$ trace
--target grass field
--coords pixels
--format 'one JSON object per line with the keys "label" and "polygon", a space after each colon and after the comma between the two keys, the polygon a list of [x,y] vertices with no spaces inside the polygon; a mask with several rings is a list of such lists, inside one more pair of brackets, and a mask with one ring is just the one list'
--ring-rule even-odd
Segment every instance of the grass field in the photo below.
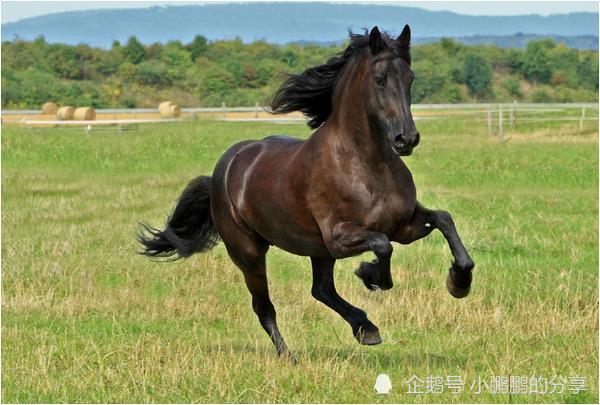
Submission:
{"label": "grass field", "polygon": [[[278,313],[280,329],[300,362],[296,366],[276,359],[271,343],[255,317],[240,273],[229,260],[222,244],[208,254],[171,264],[153,263],[138,255],[135,234],[140,220],[161,226],[178,195],[191,177],[210,173],[220,154],[235,141],[278,133],[309,136],[305,125],[243,124],[204,121],[146,126],[121,134],[107,130],[87,137],[81,129],[28,129],[4,126],[2,133],[2,402],[545,402],[598,403],[598,123],[589,121],[580,135],[577,122],[523,124],[502,143],[488,140],[485,123],[453,120],[418,123],[423,138],[414,155],[405,160],[415,176],[420,200],[428,207],[450,210],[476,265],[471,296],[456,301],[446,292],[445,279],[452,257],[439,231],[409,246],[395,245],[393,260],[394,289],[383,293],[368,292],[352,273],[361,257],[338,261],[336,275],[339,292],[349,301],[365,310],[380,329],[385,343],[371,348],[356,344],[349,326],[336,314],[312,298],[309,260],[272,248],[268,257],[271,294]],[[494,377],[538,376],[555,382],[554,392],[518,394],[492,393]],[[460,376],[465,384],[461,392],[409,394],[407,381],[412,378]],[[389,396],[376,396],[372,387],[379,372],[389,374],[394,388]],[[585,391],[574,395],[572,377],[585,377]]]}

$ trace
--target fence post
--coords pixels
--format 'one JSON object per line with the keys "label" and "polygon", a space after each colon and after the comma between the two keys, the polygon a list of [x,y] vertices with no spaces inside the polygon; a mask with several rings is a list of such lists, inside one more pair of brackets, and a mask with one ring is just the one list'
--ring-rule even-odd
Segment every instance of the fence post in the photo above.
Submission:
{"label": "fence post", "polygon": [[499,140],[502,141],[503,141],[503,134],[504,136],[503,129],[503,113],[502,108],[499,104],[498,117],[499,123],[498,128],[499,134]]}
{"label": "fence post", "polygon": [[493,135],[492,128],[492,114],[491,109],[492,108],[488,107],[487,114],[488,133],[488,140],[491,140]]}
{"label": "fence post", "polygon": [[583,131],[583,127],[585,116],[585,106],[582,110],[579,125],[579,132],[582,133]]}
{"label": "fence post", "polygon": [[515,100],[513,100],[513,104],[512,102],[509,118],[509,129],[511,132],[514,131],[515,127],[516,119],[516,107],[517,101]]}
{"label": "fence post", "polygon": [[259,104],[257,100],[255,103],[255,113],[254,118],[258,118],[259,110]]}
{"label": "fence post", "polygon": [[222,102],[222,118],[226,118],[226,103],[224,102]]}

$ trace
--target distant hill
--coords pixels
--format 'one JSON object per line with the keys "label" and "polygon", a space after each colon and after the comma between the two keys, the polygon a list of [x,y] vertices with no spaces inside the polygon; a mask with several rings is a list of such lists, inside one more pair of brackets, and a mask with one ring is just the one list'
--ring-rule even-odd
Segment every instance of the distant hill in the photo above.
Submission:
{"label": "distant hill", "polygon": [[[2,41],[18,38],[30,40],[42,35],[50,42],[73,44],[86,43],[93,46],[109,47],[113,40],[124,41],[133,34],[143,43],[164,42],[171,40],[191,41],[195,35],[201,34],[210,40],[240,38],[246,42],[262,39],[279,44],[299,41],[318,42],[338,42],[343,39],[348,28],[356,30],[377,25],[396,34],[406,22],[412,26],[414,38],[433,39],[441,37],[461,37],[463,42],[476,41],[491,41],[497,44],[496,36],[506,37],[504,43],[522,46],[528,35],[546,35],[568,37],[589,36],[586,40],[577,39],[570,45],[586,48],[595,40],[597,49],[598,13],[575,13],[545,16],[534,15],[512,16],[469,16],[443,11],[429,11],[417,8],[401,6],[317,3],[231,3],[202,5],[157,7],[142,9],[126,9],[92,10],[59,13],[25,19],[17,22],[2,24]],[[507,39],[518,33],[527,33],[520,38]]]}
{"label": "distant hill", "polygon": [[[567,47],[580,49],[599,50],[599,37],[594,35],[576,36],[544,35],[522,34],[520,33],[515,35],[492,36],[488,35],[481,35],[453,38],[459,42],[468,45],[495,45],[504,48],[522,48],[526,47],[527,43],[531,41],[550,38],[559,43],[564,43]],[[427,38],[416,38],[414,44],[432,43],[440,40],[432,36]]]}
{"label": "distant hill", "polygon": [[[467,45],[495,45],[502,48],[525,48],[528,42],[543,39],[551,39],[558,43],[564,43],[567,47],[585,50],[599,50],[599,37],[591,35],[579,36],[544,35],[524,34],[520,33],[515,35],[493,36],[482,35],[453,37],[457,42]],[[341,45],[346,39],[335,41],[308,41],[306,40],[294,41],[291,43],[301,45],[336,46]],[[417,37],[413,39],[413,45],[427,44],[434,43],[441,39],[438,37]]]}

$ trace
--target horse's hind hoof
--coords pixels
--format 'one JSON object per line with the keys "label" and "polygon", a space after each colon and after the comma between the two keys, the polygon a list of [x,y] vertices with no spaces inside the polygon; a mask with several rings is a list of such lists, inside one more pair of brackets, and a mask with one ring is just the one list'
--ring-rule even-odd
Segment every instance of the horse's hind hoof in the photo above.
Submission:
{"label": "horse's hind hoof", "polygon": [[292,365],[296,365],[300,363],[299,362],[298,360],[291,352],[287,351],[279,355],[280,359]]}
{"label": "horse's hind hoof", "polygon": [[354,336],[360,344],[367,345],[377,345],[383,343],[379,333],[377,329],[369,331],[365,331],[361,328],[358,333]]}
{"label": "horse's hind hoof", "polygon": [[454,297],[459,299],[467,296],[470,292],[471,283],[472,279],[472,274],[470,270],[466,273],[457,273],[453,266],[449,272],[447,277],[446,284],[448,290],[450,294]]}

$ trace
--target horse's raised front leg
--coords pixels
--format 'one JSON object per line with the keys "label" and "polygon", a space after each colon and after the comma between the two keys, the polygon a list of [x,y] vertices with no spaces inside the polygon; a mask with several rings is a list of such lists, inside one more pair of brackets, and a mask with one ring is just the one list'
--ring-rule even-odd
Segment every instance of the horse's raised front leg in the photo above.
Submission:
{"label": "horse's raised front leg", "polygon": [[390,259],[393,248],[387,236],[382,233],[369,231],[353,223],[342,222],[335,225],[332,230],[330,238],[326,240],[326,244],[332,255],[336,258],[341,258],[355,256],[367,251],[372,251],[377,258],[371,262],[362,262],[355,273],[364,283],[367,288],[371,290],[389,290],[393,285],[390,269]]}
{"label": "horse's raised front leg", "polygon": [[447,278],[447,287],[452,296],[456,298],[463,298],[469,294],[472,280],[472,270],[474,267],[474,263],[463,244],[459,236],[452,218],[448,212],[439,210],[429,210],[418,203],[413,217],[410,223],[400,229],[394,238],[395,241],[404,244],[409,244],[428,235],[434,229],[439,229],[447,241],[454,259]]}
{"label": "horse's raised front leg", "polygon": [[355,337],[359,343],[367,345],[373,345],[381,343],[381,340],[378,329],[367,317],[366,313],[362,310],[353,306],[340,297],[335,288],[334,282],[333,271],[335,259],[329,258],[315,258],[311,258],[313,274],[312,294],[315,298],[335,311],[351,325]]}

